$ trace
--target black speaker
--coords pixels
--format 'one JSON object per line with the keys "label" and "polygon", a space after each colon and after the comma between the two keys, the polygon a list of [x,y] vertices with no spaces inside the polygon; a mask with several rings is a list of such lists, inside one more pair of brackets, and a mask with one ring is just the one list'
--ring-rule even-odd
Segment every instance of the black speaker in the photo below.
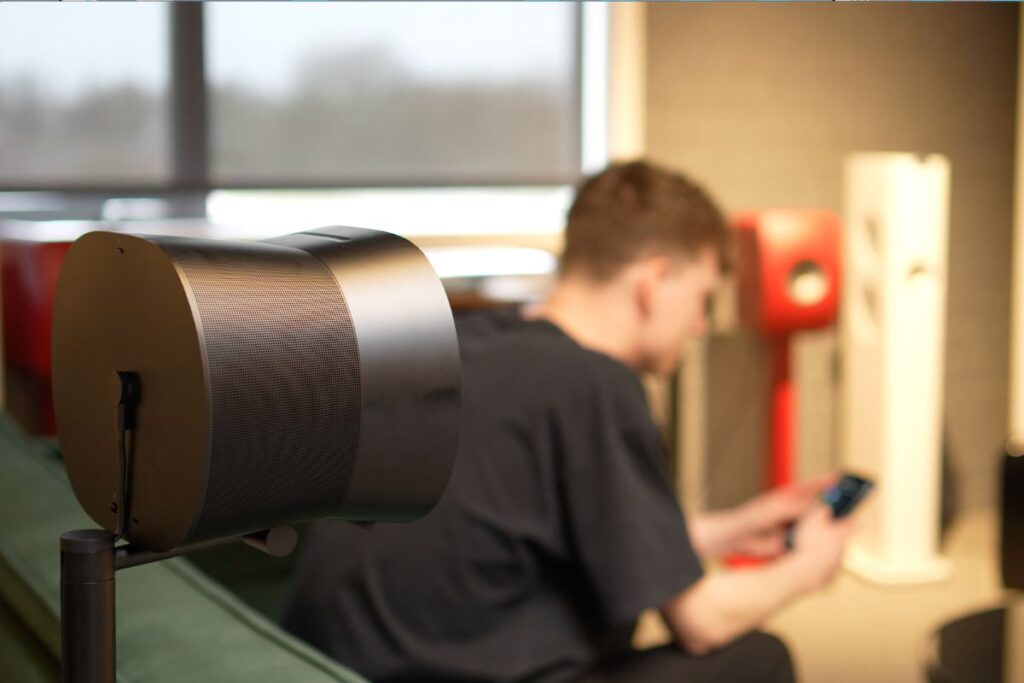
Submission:
{"label": "black speaker", "polygon": [[1001,571],[1004,587],[1016,589],[1024,589],[1024,443],[1011,441],[1007,446],[1002,469],[1001,529],[1000,538]]}
{"label": "black speaker", "polygon": [[71,484],[83,508],[100,525],[113,532],[118,522],[120,471],[117,407],[123,390],[118,373],[135,373],[139,394],[130,447],[130,516],[124,536],[133,543],[155,551],[321,517],[368,521],[408,521],[422,516],[437,502],[449,478],[458,442],[460,367],[454,324],[444,289],[424,255],[410,242],[388,233],[346,227],[321,229],[260,242],[222,241],[91,232],[74,242],[59,275],[53,318],[53,383],[59,439]]}

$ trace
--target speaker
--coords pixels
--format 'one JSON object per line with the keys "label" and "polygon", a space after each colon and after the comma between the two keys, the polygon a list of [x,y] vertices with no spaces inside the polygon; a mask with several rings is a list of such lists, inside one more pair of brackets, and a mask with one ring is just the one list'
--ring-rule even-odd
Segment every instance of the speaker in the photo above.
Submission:
{"label": "speaker", "polygon": [[799,331],[828,326],[835,320],[840,286],[840,232],[838,216],[831,211],[816,209],[768,209],[740,214],[734,218],[736,242],[739,261],[738,288],[740,317],[745,326],[771,338],[772,360],[767,461],[769,483],[774,486],[789,484],[799,478],[796,445],[798,396],[796,384],[791,373],[790,336]]}
{"label": "speaker", "polygon": [[1002,474],[1001,519],[1000,545],[1001,573],[1004,587],[1020,590],[1024,588],[1024,442],[1011,442],[1007,447],[1003,461]]}
{"label": "speaker", "polygon": [[840,328],[842,348],[839,424],[839,441],[842,464],[877,480],[877,489],[864,504],[858,528],[846,556],[847,566],[862,577],[887,585],[941,580],[949,575],[950,565],[939,553],[942,445],[950,164],[942,155],[919,156],[907,153],[866,152],[849,155],[844,166],[844,281]]}
{"label": "speaker", "polygon": [[335,226],[254,243],[93,232],[78,239],[69,250],[58,280],[53,319],[53,388],[59,440],[70,482],[83,508],[101,526],[113,532],[117,524],[120,482],[118,408],[122,386],[117,373],[135,373],[140,393],[130,447],[130,519],[124,536],[138,546],[157,551],[321,517],[366,521],[409,521],[426,514],[442,495],[453,464],[459,436],[460,366],[452,314],[443,287],[424,255],[411,243],[389,233]]}
{"label": "speaker", "polygon": [[840,222],[838,216],[831,211],[812,209],[771,209],[740,214],[734,219],[736,242],[740,265],[738,276],[740,316],[745,325],[766,335],[779,336],[802,330],[824,327],[834,322],[838,308],[840,281]]}

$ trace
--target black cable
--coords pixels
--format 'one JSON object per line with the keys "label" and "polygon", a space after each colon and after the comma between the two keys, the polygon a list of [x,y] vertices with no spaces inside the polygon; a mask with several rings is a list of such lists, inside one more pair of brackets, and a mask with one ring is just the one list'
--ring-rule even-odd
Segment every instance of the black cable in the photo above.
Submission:
{"label": "black cable", "polygon": [[128,523],[129,495],[131,476],[130,462],[128,444],[128,430],[121,426],[119,430],[119,455],[120,489],[118,499],[118,519],[114,541],[124,538]]}
{"label": "black cable", "polygon": [[129,522],[131,467],[132,462],[131,451],[134,446],[134,438],[129,446],[129,432],[134,432],[136,425],[136,409],[140,396],[138,377],[135,372],[118,372],[118,377],[121,384],[121,394],[117,409],[118,446],[119,454],[119,489],[117,507],[118,519],[115,532],[115,541],[125,537]]}

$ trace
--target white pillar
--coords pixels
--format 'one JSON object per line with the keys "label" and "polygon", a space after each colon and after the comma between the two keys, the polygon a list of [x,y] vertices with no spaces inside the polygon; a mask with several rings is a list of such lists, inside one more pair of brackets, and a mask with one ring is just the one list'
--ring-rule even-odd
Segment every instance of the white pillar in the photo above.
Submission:
{"label": "white pillar", "polygon": [[913,154],[865,153],[849,156],[845,170],[842,307],[841,312],[842,367],[840,413],[840,449],[843,464],[876,480],[877,490],[868,498],[847,557],[847,567],[864,577],[882,583],[906,583],[942,579],[948,574],[948,563],[938,556],[947,272],[949,165],[945,157],[934,155],[920,159]]}

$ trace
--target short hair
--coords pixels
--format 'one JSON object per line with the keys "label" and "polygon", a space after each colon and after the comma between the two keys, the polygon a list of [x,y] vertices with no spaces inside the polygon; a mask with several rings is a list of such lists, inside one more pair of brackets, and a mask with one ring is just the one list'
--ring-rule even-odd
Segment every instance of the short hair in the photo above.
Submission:
{"label": "short hair", "polygon": [[731,261],[731,233],[720,209],[704,190],[685,176],[643,161],[615,164],[581,183],[568,214],[565,242],[560,268],[562,273],[580,273],[596,281],[606,281],[614,277],[627,265],[644,256],[665,252],[693,255],[707,245],[716,250],[723,270],[727,270]]}

